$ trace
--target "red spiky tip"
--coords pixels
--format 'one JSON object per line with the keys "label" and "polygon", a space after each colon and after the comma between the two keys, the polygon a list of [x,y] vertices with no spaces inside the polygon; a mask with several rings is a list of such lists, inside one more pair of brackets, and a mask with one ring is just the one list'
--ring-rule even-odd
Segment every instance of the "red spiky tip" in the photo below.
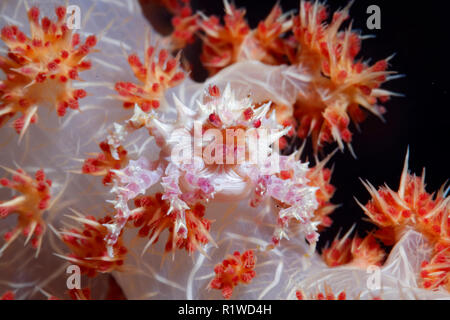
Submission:
{"label": "red spiky tip", "polygon": [[227,3],[225,10],[224,25],[220,25],[218,17],[213,16],[206,18],[199,22],[201,30],[205,33],[202,52],[200,57],[203,64],[208,71],[212,75],[216,73],[225,67],[237,61],[239,49],[248,33],[249,35],[250,29],[244,17],[245,13],[245,9],[237,9],[233,4],[229,5]]}
{"label": "red spiky tip", "polygon": [[450,292],[450,245],[442,243],[440,250],[436,249],[433,255],[429,261],[424,261],[421,266],[420,277],[422,281],[422,286],[427,289],[433,290],[437,290],[441,287],[445,289]]}
{"label": "red spiky tip", "polygon": [[425,176],[416,176],[409,173],[407,165],[408,155],[407,155],[398,191],[394,191],[386,186],[380,187],[378,190],[369,183],[363,182],[372,197],[372,199],[364,206],[360,205],[369,218],[381,229],[375,235],[387,245],[392,245],[398,240],[405,227],[412,227],[426,236],[432,244],[443,242],[450,243],[450,197],[446,195],[445,185],[442,186],[438,192],[431,194],[425,190]]}
{"label": "red spiky tip", "polygon": [[173,30],[169,37],[171,41],[170,45],[172,50],[176,50],[184,48],[185,46],[194,42],[194,36],[198,29],[200,28],[199,23],[199,15],[193,12],[189,1],[162,1],[166,7],[173,15],[171,22]]}

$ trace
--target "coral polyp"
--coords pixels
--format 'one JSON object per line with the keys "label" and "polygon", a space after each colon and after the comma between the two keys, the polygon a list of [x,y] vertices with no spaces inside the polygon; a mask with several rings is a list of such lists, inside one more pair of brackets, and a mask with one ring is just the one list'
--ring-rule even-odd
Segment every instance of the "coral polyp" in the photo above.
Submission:
{"label": "coral polyp", "polygon": [[319,292],[315,294],[311,294],[309,295],[305,294],[302,290],[297,290],[296,293],[296,298],[299,300],[346,300],[347,298],[346,292],[344,291],[339,292],[337,295],[334,294],[330,287],[326,286],[324,292]]}
{"label": "coral polyp", "polygon": [[13,174],[12,180],[5,178],[0,179],[0,184],[4,187],[17,191],[20,195],[13,197],[10,201],[0,201],[0,218],[4,219],[11,215],[15,214],[18,216],[16,228],[4,234],[5,243],[0,249],[0,256],[13,241],[22,233],[26,238],[25,245],[31,240],[32,245],[36,249],[36,256],[38,255],[41,247],[42,239],[46,226],[43,216],[50,206],[52,180],[47,179],[43,170],[37,170],[34,178],[30,176],[21,169],[14,170],[3,168],[7,171]]}
{"label": "coral polyp", "polygon": [[135,77],[139,80],[139,84],[135,84],[130,82],[116,82],[115,89],[119,94],[118,99],[124,101],[123,106],[126,108],[133,108],[136,103],[145,112],[159,108],[161,101],[164,97],[165,91],[168,89],[178,85],[185,77],[184,72],[179,69],[179,56],[172,58],[167,49],[161,49],[158,54],[155,47],[149,46],[145,52],[144,65],[137,55],[133,54],[128,57],[128,62],[133,71]]}
{"label": "coral polyp", "polygon": [[204,17],[200,24],[201,29],[204,31],[206,36],[203,41],[203,49],[201,57],[203,65],[207,68],[210,73],[214,74],[225,67],[237,61],[241,50],[241,46],[244,40],[250,31],[250,29],[244,18],[245,14],[245,9],[238,9],[233,5],[228,3],[228,1],[224,1],[225,9],[226,14],[224,18],[225,24],[221,25],[218,17],[214,16],[208,17]]}
{"label": "coral polyp", "polygon": [[215,277],[209,284],[209,288],[221,290],[222,294],[225,299],[229,299],[232,295],[234,288],[239,284],[249,284],[256,275],[255,269],[256,259],[252,250],[248,250],[242,254],[237,251],[230,255],[219,264],[214,267]]}
{"label": "coral polyp", "polygon": [[55,10],[57,17],[56,21],[52,21],[48,17],[44,17],[39,21],[40,10],[36,7],[32,7],[28,12],[28,17],[30,25],[30,37],[22,32],[16,25],[4,26],[1,31],[1,38],[8,48],[7,56],[0,56],[0,67],[6,75],[6,79],[0,82],[0,125],[4,124],[17,114],[21,115],[14,122],[13,127],[22,137],[30,124],[37,121],[39,107],[47,107],[55,109],[60,117],[64,116],[68,109],[79,110],[79,99],[83,98],[88,94],[82,89],[74,89],[72,85],[73,80],[80,80],[79,73],[91,68],[91,63],[85,58],[93,49],[97,42],[95,35],[87,37],[83,44],[79,34],[73,32],[65,23],[66,7],[57,7]]}
{"label": "coral polyp", "polygon": [[0,300],[14,300],[15,298],[15,296],[13,292],[11,291],[9,291],[5,293],[0,297]]}
{"label": "coral polyp", "polygon": [[322,256],[325,262],[328,266],[333,267],[344,265],[349,265],[361,268],[367,268],[367,267],[381,264],[385,256],[385,251],[380,246],[373,235],[371,233],[362,239],[356,236],[352,240],[349,236],[352,230],[351,230],[341,239],[335,239],[329,247],[323,249]]}
{"label": "coral polyp", "polygon": [[177,119],[173,122],[163,122],[154,115],[145,113],[136,105],[134,115],[124,128],[116,127],[120,136],[128,130],[145,127],[161,149],[159,159],[151,163],[144,159],[132,161],[124,169],[113,171],[117,176],[113,192],[117,195],[113,203],[118,212],[115,223],[107,226],[113,231],[109,240],[112,244],[132,214],[126,203],[159,181],[164,190],[162,199],[168,200],[170,207],[166,214],[175,213],[175,234],[180,233],[183,238],[187,238],[186,213],[193,205],[207,201],[224,201],[250,198],[250,206],[257,207],[263,199],[273,199],[279,208],[276,219],[277,223],[273,238],[274,244],[278,244],[281,239],[289,237],[286,232],[290,221],[295,220],[299,221],[300,230],[312,245],[318,240],[317,225],[321,223],[312,221],[317,204],[315,194],[316,188],[309,186],[306,176],[307,165],[296,161],[294,156],[280,156],[273,144],[290,129],[280,128],[274,117],[266,117],[270,104],[254,108],[249,98],[238,100],[228,85],[222,94],[217,86],[211,86],[205,95],[202,102],[198,101],[198,110],[194,111],[188,108],[174,96],[174,100],[177,112]]}
{"label": "coral polyp", "polygon": [[105,185],[111,183],[113,179],[114,174],[111,170],[118,170],[124,167],[128,162],[127,151],[120,145],[115,152],[117,154],[116,159],[112,153],[111,154],[111,149],[107,141],[104,141],[99,144],[102,153],[98,153],[92,154],[96,157],[85,159],[82,169],[82,173],[91,175],[96,176],[103,176],[103,182]]}
{"label": "coral polyp", "polygon": [[176,212],[168,213],[170,206],[168,202],[162,199],[162,194],[158,193],[153,197],[141,197],[135,199],[136,208],[133,213],[132,217],[134,226],[139,228],[138,236],[143,237],[148,237],[149,239],[144,251],[151,245],[158,241],[159,237],[166,228],[170,232],[165,246],[165,252],[172,252],[175,248],[180,249],[184,249],[191,253],[197,250],[203,251],[202,247],[208,243],[212,238],[209,234],[211,222],[204,218],[205,212],[205,207],[201,204],[194,205],[192,209],[188,210],[185,214],[187,231],[185,238],[182,232],[175,232],[175,223],[178,218]]}
{"label": "coral polyp", "polygon": [[418,177],[409,173],[408,169],[409,151],[408,151],[401,177],[398,191],[394,191],[387,186],[380,187],[377,191],[369,182],[362,182],[373,198],[364,206],[357,202],[368,216],[380,229],[374,235],[387,245],[391,245],[397,243],[404,233],[411,229],[421,233],[428,241],[428,246],[432,248],[431,260],[422,262],[422,270],[420,274],[423,280],[421,285],[428,289],[437,289],[440,285],[448,290],[450,271],[449,259],[450,243],[450,198],[447,194],[448,190],[444,184],[437,193],[430,194],[425,189],[425,173]]}
{"label": "coral polyp", "polygon": [[104,225],[112,219],[109,215],[99,220],[92,216],[84,216],[76,212],[76,215],[70,218],[82,224],[83,228],[76,227],[64,230],[59,233],[63,242],[67,245],[71,252],[69,255],[60,257],[80,266],[81,272],[88,275],[90,277],[94,277],[98,272],[105,273],[114,270],[120,270],[124,262],[124,258],[128,250],[122,243],[121,238],[112,248],[115,257],[109,257],[104,239],[108,233],[107,229]]}
{"label": "coral polyp", "polygon": [[328,227],[332,224],[332,220],[329,216],[338,206],[331,203],[331,199],[335,192],[336,188],[330,183],[333,169],[326,168],[325,166],[330,159],[334,153],[332,153],[326,158],[320,161],[316,160],[316,165],[310,168],[306,175],[309,180],[309,185],[313,187],[317,187],[316,196],[318,203],[318,207],[315,211],[313,221],[319,221],[320,223],[318,227],[320,231],[321,230],[326,227]]}
{"label": "coral polyp", "polygon": [[369,182],[362,182],[373,198],[364,206],[359,203],[361,207],[370,218],[381,229],[375,234],[385,243],[390,245],[396,242],[407,228],[413,228],[422,233],[433,243],[443,242],[448,244],[450,237],[450,223],[449,219],[450,209],[450,197],[446,196],[449,188],[445,189],[445,184],[437,193],[429,194],[425,189],[425,173],[420,177],[412,175],[408,172],[408,153],[405,160],[405,163],[401,177],[398,191],[394,191],[387,186],[380,187],[378,191]]}
{"label": "coral polyp", "polygon": [[299,94],[294,107],[293,116],[299,123],[298,134],[301,139],[311,134],[314,147],[317,149],[325,143],[336,141],[342,150],[344,143],[350,144],[352,135],[348,128],[351,119],[357,124],[364,120],[364,113],[361,107],[381,117],[384,112],[384,108],[380,107],[378,102],[385,102],[392,93],[386,90],[378,89],[391,73],[386,71],[388,59],[381,60],[371,66],[356,59],[361,47],[361,36],[349,28],[344,31],[340,31],[341,26],[349,17],[348,11],[349,7],[334,13],[331,22],[327,23],[328,16],[327,7],[319,2],[314,3],[301,1],[299,14],[293,19],[293,33],[298,47],[291,56],[292,62],[305,69],[308,79],[306,87]]}
{"label": "coral polyp", "polygon": [[429,261],[424,261],[421,266],[420,276],[422,280],[422,286],[427,289],[436,290],[441,287],[445,288],[445,290],[450,291],[450,250],[448,246],[446,247],[441,246],[441,250],[436,252]]}

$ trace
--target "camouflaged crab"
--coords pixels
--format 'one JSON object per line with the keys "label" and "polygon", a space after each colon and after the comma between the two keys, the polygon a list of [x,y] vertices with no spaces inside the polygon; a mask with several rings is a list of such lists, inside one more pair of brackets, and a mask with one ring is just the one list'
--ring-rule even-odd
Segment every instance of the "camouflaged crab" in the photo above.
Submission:
{"label": "camouflaged crab", "polygon": [[236,201],[248,198],[251,206],[257,206],[266,198],[270,198],[277,207],[277,226],[272,240],[274,244],[287,237],[287,228],[290,220],[299,221],[301,230],[312,245],[318,240],[317,226],[320,222],[311,221],[318,206],[315,193],[318,188],[309,185],[307,176],[308,166],[292,156],[281,156],[274,145],[290,128],[280,128],[273,116],[266,117],[270,104],[255,108],[249,98],[238,99],[228,85],[222,95],[218,88],[214,86],[209,89],[202,102],[197,102],[197,110],[191,110],[174,96],[174,101],[177,112],[177,119],[172,122],[162,122],[155,113],[145,113],[136,105],[134,115],[124,126],[116,125],[116,131],[109,138],[111,148],[118,148],[127,131],[145,128],[155,139],[160,151],[158,160],[151,162],[144,158],[130,161],[126,167],[120,170],[112,170],[116,177],[112,191],[117,196],[112,202],[117,212],[114,223],[104,225],[110,229],[108,243],[114,244],[119,234],[132,215],[132,211],[128,206],[128,201],[145,192],[154,184],[160,183],[163,189],[162,198],[170,204],[166,215],[174,215],[172,222],[174,230],[172,234],[174,242],[187,237],[191,226],[186,223],[186,214],[194,205],[211,201]]}

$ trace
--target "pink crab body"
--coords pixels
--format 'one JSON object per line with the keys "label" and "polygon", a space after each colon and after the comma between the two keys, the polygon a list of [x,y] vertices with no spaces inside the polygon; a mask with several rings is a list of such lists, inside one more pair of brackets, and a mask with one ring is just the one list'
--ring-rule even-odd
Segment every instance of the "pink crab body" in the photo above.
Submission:
{"label": "pink crab body", "polygon": [[87,274],[90,278],[94,276],[99,272],[104,273],[122,269],[127,250],[123,245],[121,239],[113,246],[114,258],[109,257],[104,239],[108,232],[107,228],[103,224],[108,223],[112,218],[108,216],[98,220],[92,216],[84,216],[78,214],[71,219],[83,224],[83,228],[75,228],[63,230],[60,234],[63,242],[67,245],[71,252],[68,256],[59,256],[64,259],[79,265],[83,274]]}
{"label": "pink crab body", "polygon": [[233,290],[239,283],[246,284],[250,283],[252,279],[256,276],[256,272],[254,271],[256,260],[252,250],[248,250],[241,255],[240,252],[234,252],[233,255],[228,255],[226,259],[214,267],[215,277],[209,284],[209,288],[221,290],[224,298],[229,299],[233,292]]}

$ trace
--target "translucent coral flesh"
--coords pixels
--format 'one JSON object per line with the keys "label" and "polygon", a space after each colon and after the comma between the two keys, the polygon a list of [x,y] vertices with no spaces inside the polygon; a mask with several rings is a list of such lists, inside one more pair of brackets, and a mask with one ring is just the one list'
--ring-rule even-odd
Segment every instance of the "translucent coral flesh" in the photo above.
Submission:
{"label": "translucent coral flesh", "polygon": [[[321,231],[333,223],[329,216],[336,207],[332,199],[337,186],[332,185],[332,169],[325,167],[333,155],[309,165],[298,160],[301,152],[288,156],[280,155],[275,143],[289,143],[282,136],[312,137],[316,153],[324,144],[336,141],[341,149],[351,142],[350,122],[361,123],[365,108],[379,116],[385,111],[380,105],[392,94],[379,87],[389,77],[386,59],[370,66],[355,59],[361,45],[359,35],[349,29],[341,32],[348,8],[328,18],[324,4],[302,1],[297,14],[285,14],[278,4],[252,31],[245,20],[245,11],[225,2],[225,20],[195,12],[186,1],[161,1],[173,15],[174,32],[164,41],[158,38],[144,20],[136,1],[106,2],[74,1],[85,14],[81,31],[64,31],[60,24],[63,9],[57,9],[55,27],[47,19],[33,24],[50,44],[40,49],[33,47],[33,59],[45,60],[32,77],[11,70],[23,67],[17,53],[7,56],[24,37],[18,29],[7,27],[2,34],[6,57],[0,61],[8,77],[2,82],[24,89],[20,94],[32,97],[34,109],[16,99],[21,118],[14,124],[24,142],[20,148],[5,138],[5,145],[13,156],[5,158],[7,167],[13,167],[15,161],[26,164],[26,173],[41,167],[57,178],[52,187],[53,211],[42,201],[48,196],[50,185],[40,173],[33,179],[47,184],[41,196],[30,191],[37,186],[15,190],[30,197],[25,211],[40,208],[31,219],[40,221],[34,231],[29,221],[17,220],[26,236],[34,235],[42,250],[37,260],[29,260],[27,251],[10,242],[0,266],[7,266],[0,282],[2,298],[61,297],[67,293],[64,273],[67,263],[78,265],[94,287],[69,291],[70,298],[80,300],[95,298],[95,285],[100,287],[104,297],[108,290],[103,273],[112,273],[129,299],[219,299],[300,299],[448,298],[448,199],[444,188],[435,194],[425,192],[424,178],[404,174],[397,193],[384,186],[378,190],[367,184],[374,199],[363,209],[381,230],[363,237],[337,239],[319,255],[312,251]],[[227,129],[270,130],[264,149],[277,158],[279,166],[275,171],[265,171],[265,163],[227,163],[227,156],[250,156],[228,141],[213,149],[209,148],[206,130],[218,130],[224,140]],[[203,42],[202,60],[212,76],[200,85],[185,76],[180,56],[170,53],[189,44],[198,36]],[[205,158],[186,164],[177,162],[170,158],[176,145],[185,151],[191,144],[182,140],[195,134],[194,122],[199,122],[203,141],[199,149],[221,163],[207,163]],[[9,4],[1,9],[11,18],[8,23],[22,26],[28,16],[22,4]],[[364,286],[370,275],[365,270],[373,266],[381,268],[382,290]],[[4,124],[14,114],[2,103],[0,124]],[[8,209],[0,212],[9,228],[13,212]],[[377,241],[395,245],[388,257]],[[24,130],[38,119],[40,128],[27,135]],[[47,116],[39,110],[43,105],[57,110]],[[66,109],[71,107],[83,112],[68,114],[62,119]],[[69,56],[57,50],[69,43]],[[39,10],[53,14],[53,3]],[[72,33],[69,42],[63,44],[64,32]],[[53,53],[68,60],[57,64]],[[77,45],[77,32],[86,41]],[[30,11],[30,20],[35,19],[36,11]]]}

